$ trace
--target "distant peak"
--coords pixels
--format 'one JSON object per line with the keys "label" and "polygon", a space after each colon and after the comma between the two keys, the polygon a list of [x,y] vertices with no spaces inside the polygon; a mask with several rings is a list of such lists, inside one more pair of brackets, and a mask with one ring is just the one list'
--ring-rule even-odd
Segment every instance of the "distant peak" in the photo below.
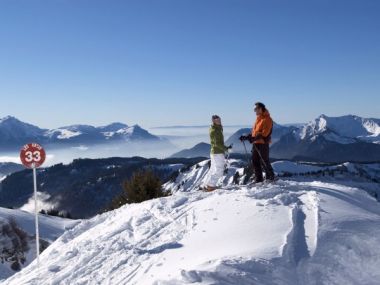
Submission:
{"label": "distant peak", "polygon": [[133,128],[138,129],[143,129],[140,125],[136,124],[132,126]]}
{"label": "distant peak", "polygon": [[5,117],[1,119],[0,120],[1,121],[19,121],[16,117],[9,115]]}
{"label": "distant peak", "polygon": [[125,124],[120,122],[113,122],[109,124],[104,127],[116,126],[125,127],[129,127]]}
{"label": "distant peak", "polygon": [[209,144],[205,142],[201,142],[197,144],[196,143],[195,147],[200,146],[209,146]]}
{"label": "distant peak", "polygon": [[128,128],[128,125],[125,124],[120,122],[113,122],[113,123],[103,126],[99,127],[99,129],[109,131],[115,131],[113,132],[123,129]]}
{"label": "distant peak", "polygon": [[5,117],[1,119],[0,118],[0,123],[17,124],[21,124],[28,125],[30,124],[25,123],[13,116],[9,116],[11,115]]}

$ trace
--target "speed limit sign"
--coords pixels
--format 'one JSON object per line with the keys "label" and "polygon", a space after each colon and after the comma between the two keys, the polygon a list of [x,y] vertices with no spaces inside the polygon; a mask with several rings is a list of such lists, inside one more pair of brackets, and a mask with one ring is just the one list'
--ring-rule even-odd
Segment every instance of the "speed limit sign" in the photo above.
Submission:
{"label": "speed limit sign", "polygon": [[39,144],[35,143],[29,143],[31,144],[27,144],[21,149],[20,156],[21,161],[25,167],[30,168],[37,168],[41,166],[44,162],[46,158],[46,154],[44,149]]}

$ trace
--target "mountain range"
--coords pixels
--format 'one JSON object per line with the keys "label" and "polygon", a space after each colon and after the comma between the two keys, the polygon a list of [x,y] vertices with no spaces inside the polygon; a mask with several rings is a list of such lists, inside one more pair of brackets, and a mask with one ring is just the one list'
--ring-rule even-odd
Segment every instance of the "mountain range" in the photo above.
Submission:
{"label": "mountain range", "polygon": [[338,117],[330,117],[322,115],[300,128],[294,130],[282,136],[279,141],[272,145],[272,155],[274,158],[331,162],[356,161],[380,161],[380,119],[369,119],[351,115]]}
{"label": "mountain range", "polygon": [[[348,161],[359,162],[367,162],[380,161],[380,119],[367,118],[351,115],[336,117],[330,117],[323,115],[306,124],[286,125],[274,124],[271,148],[271,157],[275,159],[283,159],[326,162],[344,162]],[[154,147],[166,146],[173,147],[170,139],[153,135],[138,125],[129,126],[122,123],[113,123],[106,126],[96,127],[88,125],[75,125],[51,129],[44,129],[21,121],[14,117],[8,116],[0,120],[0,151],[17,150],[24,144],[33,141],[39,142],[47,146],[62,147],[84,145],[93,145],[109,143],[134,143],[138,145],[142,142],[153,143]],[[209,155],[209,145],[205,143],[199,143],[194,147],[175,153],[171,157],[204,157]],[[226,139],[226,145],[234,144],[233,153],[245,153],[244,147],[238,138],[243,134],[250,133],[251,128],[242,128]],[[246,145],[248,152],[250,152],[251,145]]]}
{"label": "mountain range", "polygon": [[[338,117],[330,117],[322,115],[312,121],[303,125],[294,125],[286,126],[275,123],[273,128],[271,150],[271,157],[275,159],[282,159],[299,160],[323,162],[344,162],[348,161],[359,162],[369,162],[380,161],[380,119],[369,119],[351,115]],[[239,136],[251,133],[251,128],[242,128],[229,137],[226,141],[226,145],[233,144],[233,152],[238,153],[245,153],[244,145],[239,140]],[[192,148],[181,151],[174,154],[175,158],[181,156],[187,157],[208,156],[206,152],[209,147],[205,143],[199,144]],[[252,146],[246,142],[247,151],[250,152]]]}
{"label": "mountain range", "polygon": [[169,144],[168,141],[157,136],[153,135],[138,125],[129,126],[122,123],[113,123],[106,126],[96,127],[89,125],[74,125],[52,129],[43,129],[33,125],[23,122],[12,116],[8,116],[0,120],[0,146],[1,150],[13,150],[18,149],[24,144],[33,141],[46,145],[60,146],[64,145],[99,144],[110,142],[153,142],[163,144]]}

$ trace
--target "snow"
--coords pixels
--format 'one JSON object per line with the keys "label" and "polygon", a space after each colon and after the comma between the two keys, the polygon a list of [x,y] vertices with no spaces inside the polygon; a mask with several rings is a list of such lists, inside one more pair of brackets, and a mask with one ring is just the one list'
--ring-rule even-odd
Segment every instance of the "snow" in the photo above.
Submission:
{"label": "snow", "polygon": [[[63,219],[61,218],[42,215],[39,215],[40,238],[48,242],[52,243],[67,230],[73,227],[79,223],[79,221]],[[27,233],[29,237],[35,237],[34,214],[33,214],[19,210],[0,208],[0,227],[3,223],[7,224],[9,218],[13,218],[21,229]],[[26,260],[24,266],[26,266],[32,262],[36,255],[36,251],[34,242],[35,238],[29,238],[29,251],[25,254]],[[16,273],[10,269],[9,263],[5,262],[0,264],[0,284],[4,284],[1,279],[8,277]],[[0,245],[1,249],[5,247],[11,248],[13,246],[5,244],[10,237],[0,232]]]}
{"label": "snow", "polygon": [[358,139],[364,141],[376,143],[380,141],[380,119],[371,119],[350,115],[338,117],[329,117],[325,115],[321,115],[321,116],[305,125],[302,129],[299,130],[298,135],[302,140],[306,139],[315,140],[319,135],[323,135],[325,139],[339,143],[344,144],[354,143]]}
{"label": "snow", "polygon": [[121,136],[120,135],[128,137],[128,136],[132,136],[135,130],[135,126],[127,127],[129,126],[122,128],[115,131],[102,132],[103,135],[108,138],[115,137],[113,136],[117,135]]}
{"label": "snow", "polygon": [[[193,190],[175,192],[172,196],[125,206],[117,210],[103,214],[82,222],[74,228],[66,232],[42,254],[40,272],[36,272],[36,263],[32,264],[3,283],[8,285],[39,284],[196,284],[378,284],[380,259],[380,208],[378,202],[361,189],[338,184],[318,181],[280,181],[275,184],[263,185],[259,187],[231,185],[227,183],[223,188],[211,193],[205,193]],[[206,175],[207,161],[179,176],[178,181],[188,180],[187,183],[202,183]],[[175,182],[164,186],[173,187]]]}
{"label": "snow", "polygon": [[368,132],[373,134],[373,136],[380,136],[380,124],[374,120],[365,120],[363,125]]}
{"label": "snow", "polygon": [[82,132],[74,130],[64,129],[56,129],[48,132],[48,134],[50,137],[54,135],[57,135],[57,138],[63,140],[72,138],[78,136],[82,134]]}
{"label": "snow", "polygon": [[[65,232],[64,231],[75,226],[75,225],[79,223],[79,220],[74,220],[66,219],[44,215],[39,215],[40,227],[40,234],[41,238],[47,241],[52,242]],[[6,219],[10,217],[15,219],[20,228],[27,232],[30,235],[35,235],[34,218],[34,214],[24,211],[16,209],[9,209],[0,207],[0,217]]]}
{"label": "snow", "polygon": [[[35,262],[2,283],[7,285],[60,284],[193,284],[334,284],[378,284],[380,260],[380,204],[359,186],[365,185],[349,178],[364,171],[372,175],[380,175],[380,164],[347,164],[332,166],[309,165],[285,161],[274,162],[273,166],[276,172],[304,173],[344,166],[350,172],[344,179],[328,178],[324,181],[302,180],[280,180],[274,184],[252,185],[236,185],[232,183],[234,174],[238,172],[242,175],[241,161],[231,159],[228,172],[220,181],[222,188],[210,193],[197,191],[207,178],[208,170],[208,161],[201,162],[179,175],[176,180],[165,184],[164,188],[173,192],[172,196],[124,206],[120,209],[85,220],[73,228],[68,230],[42,254],[40,272],[36,272]],[[374,188],[378,187],[377,183],[368,183]],[[34,230],[31,220],[29,226]],[[180,167],[174,163],[172,167]]]}

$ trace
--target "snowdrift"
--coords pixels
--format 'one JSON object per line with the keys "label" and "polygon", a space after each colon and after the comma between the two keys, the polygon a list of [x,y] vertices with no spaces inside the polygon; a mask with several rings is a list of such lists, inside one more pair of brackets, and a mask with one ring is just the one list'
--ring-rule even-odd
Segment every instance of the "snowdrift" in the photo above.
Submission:
{"label": "snowdrift", "polygon": [[[193,190],[187,192],[177,191],[170,197],[125,206],[119,209],[82,222],[74,228],[66,232],[41,255],[42,265],[38,272],[35,262],[3,283],[8,285],[39,284],[192,284],[378,284],[380,259],[380,208],[375,199],[360,189],[332,183],[314,182],[280,181],[275,184],[258,187],[232,186],[208,194]],[[187,176],[194,175],[192,183],[204,175],[203,168],[190,170]]]}

